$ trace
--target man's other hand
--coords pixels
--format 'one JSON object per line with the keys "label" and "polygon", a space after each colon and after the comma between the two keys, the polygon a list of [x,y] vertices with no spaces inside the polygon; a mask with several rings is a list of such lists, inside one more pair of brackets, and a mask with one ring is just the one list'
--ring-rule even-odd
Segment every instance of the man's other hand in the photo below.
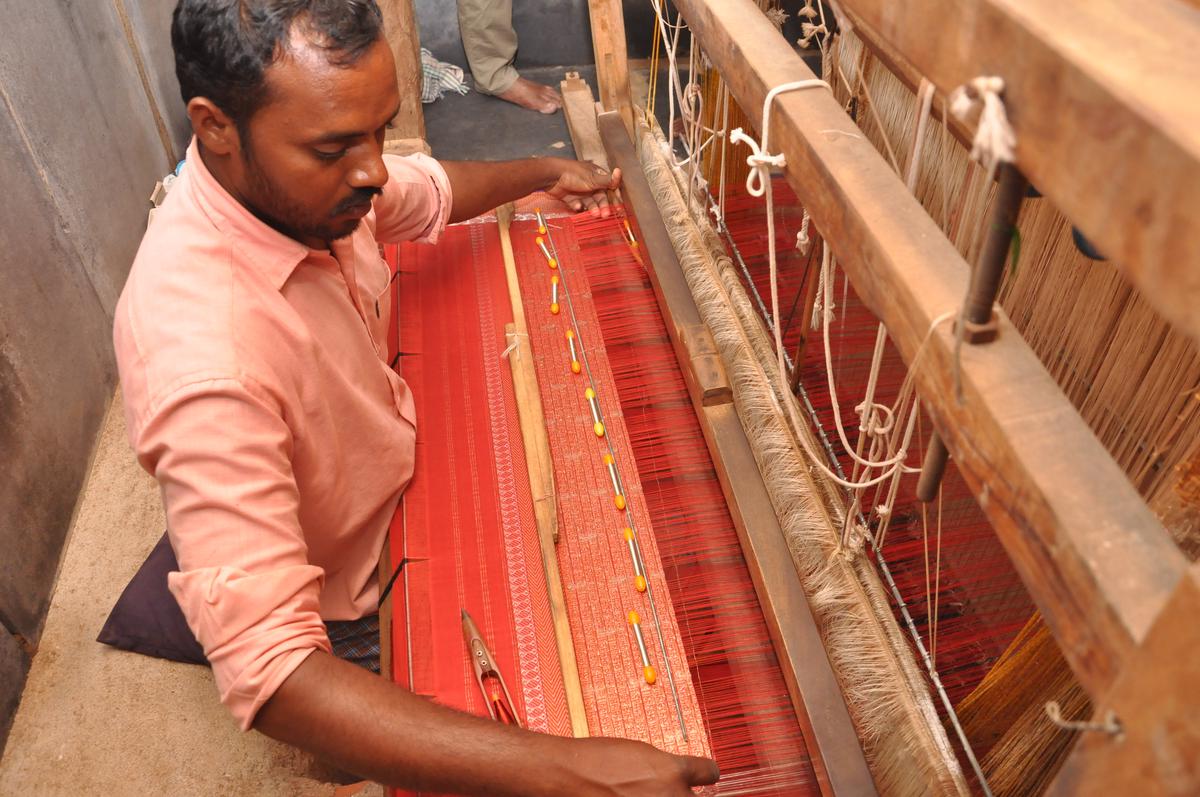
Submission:
{"label": "man's other hand", "polygon": [[610,214],[608,192],[618,189],[620,182],[620,169],[615,170],[611,173],[589,161],[573,161],[564,159],[557,161],[562,170],[560,176],[548,192],[553,197],[562,201],[569,207],[578,212],[587,210],[594,216],[606,217]]}
{"label": "man's other hand", "polygon": [[588,785],[575,793],[583,797],[683,797],[693,794],[692,787],[708,785],[718,782],[719,772],[716,763],[706,758],[674,755],[660,751],[645,743],[613,738],[572,739],[570,749],[572,757],[568,767]]}

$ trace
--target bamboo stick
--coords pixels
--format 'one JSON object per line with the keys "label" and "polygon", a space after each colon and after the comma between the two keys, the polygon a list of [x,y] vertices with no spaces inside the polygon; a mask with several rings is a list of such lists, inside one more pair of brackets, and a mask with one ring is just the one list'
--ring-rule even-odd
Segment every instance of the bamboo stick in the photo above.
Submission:
{"label": "bamboo stick", "polygon": [[558,537],[557,514],[552,460],[528,334],[509,230],[513,205],[507,204],[497,209],[498,226],[507,282],[514,321],[506,326],[507,339],[515,346],[509,354],[509,359],[530,485],[551,613],[573,735],[577,737],[589,736],[578,669],[555,546]]}

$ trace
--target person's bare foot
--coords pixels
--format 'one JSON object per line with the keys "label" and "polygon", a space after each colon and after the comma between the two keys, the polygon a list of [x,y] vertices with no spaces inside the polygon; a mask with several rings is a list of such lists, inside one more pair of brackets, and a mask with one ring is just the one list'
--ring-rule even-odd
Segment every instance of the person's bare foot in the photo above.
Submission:
{"label": "person's bare foot", "polygon": [[545,114],[555,113],[562,106],[562,99],[559,93],[551,87],[544,85],[519,77],[508,90],[495,96],[519,106]]}

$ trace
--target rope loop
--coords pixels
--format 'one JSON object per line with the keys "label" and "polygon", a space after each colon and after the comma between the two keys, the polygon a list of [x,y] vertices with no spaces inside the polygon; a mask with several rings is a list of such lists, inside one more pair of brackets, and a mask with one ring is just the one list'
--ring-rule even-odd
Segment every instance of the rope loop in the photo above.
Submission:
{"label": "rope loop", "polygon": [[[763,136],[761,145],[745,133],[740,127],[731,132],[730,139],[732,143],[745,143],[751,148],[751,154],[745,159],[751,169],[746,181],[746,187],[749,194],[755,197],[763,197],[769,182],[769,169],[773,167],[784,168],[786,164],[786,156],[782,153],[773,156],[769,151],[770,118],[773,101],[779,94],[789,91],[817,87],[833,90],[825,80],[811,79],[782,84],[771,89],[764,100],[762,123]],[[774,208],[768,207],[768,213],[772,213]]]}

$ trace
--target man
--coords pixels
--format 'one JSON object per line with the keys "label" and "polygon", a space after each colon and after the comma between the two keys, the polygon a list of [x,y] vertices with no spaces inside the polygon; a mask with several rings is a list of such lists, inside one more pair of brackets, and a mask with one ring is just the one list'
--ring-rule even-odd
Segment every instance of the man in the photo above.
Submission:
{"label": "man", "polygon": [[525,108],[551,115],[561,107],[562,99],[558,91],[520,76],[514,66],[518,40],[512,21],[512,0],[458,0],[457,5],[460,33],[467,59],[477,90],[481,93],[491,95]]}
{"label": "man", "polygon": [[359,776],[410,788],[491,795],[680,795],[718,776],[711,761],[673,756],[626,740],[571,740],[530,733],[439,707],[331,654],[325,625],[374,614],[378,597],[374,570],[387,524],[413,468],[414,413],[408,389],[383,360],[389,274],[378,254],[377,241],[435,240],[447,224],[542,188],[579,210],[603,211],[603,193],[620,179],[589,164],[550,159],[497,163],[437,163],[431,159],[380,157],[386,127],[400,104],[393,63],[374,0],[180,0],[171,29],[179,80],[195,136],[185,170],[148,230],[117,308],[114,336],[132,442],[142,463],[160,482],[179,571],[169,576],[171,589],[212,667],[221,697],[240,724],[308,750]]}

